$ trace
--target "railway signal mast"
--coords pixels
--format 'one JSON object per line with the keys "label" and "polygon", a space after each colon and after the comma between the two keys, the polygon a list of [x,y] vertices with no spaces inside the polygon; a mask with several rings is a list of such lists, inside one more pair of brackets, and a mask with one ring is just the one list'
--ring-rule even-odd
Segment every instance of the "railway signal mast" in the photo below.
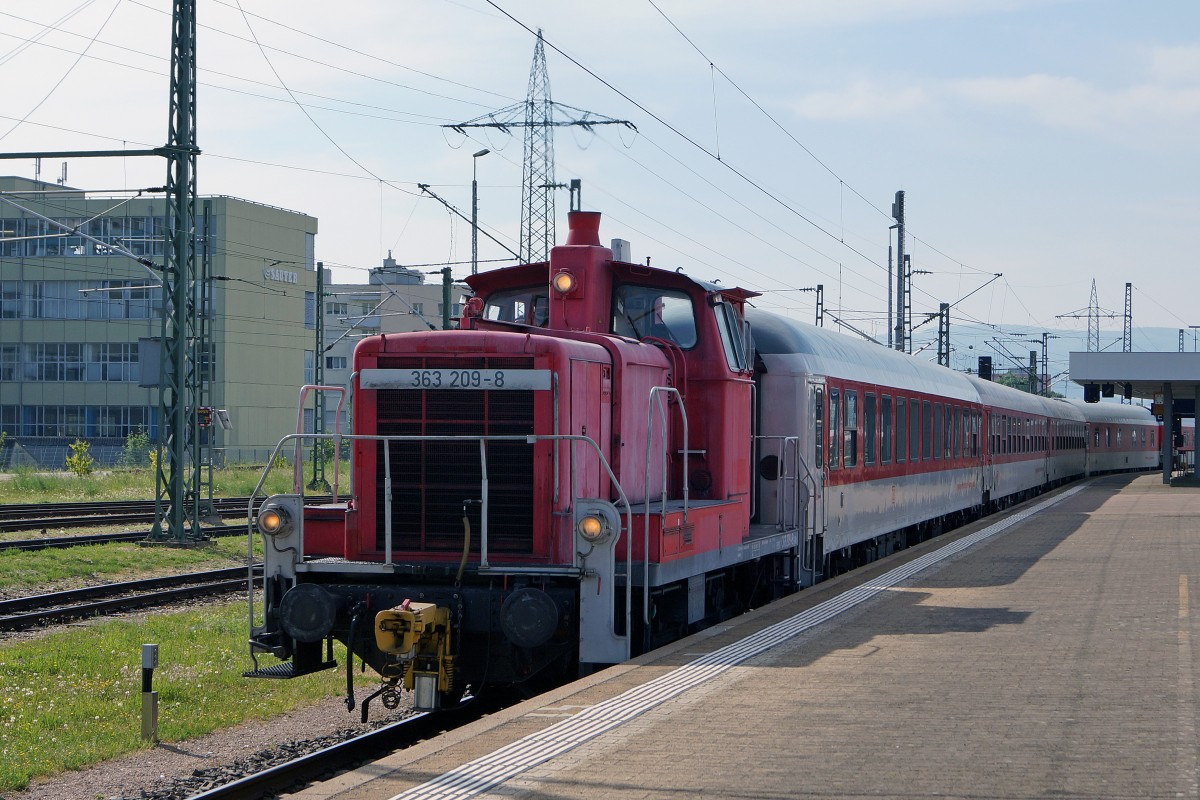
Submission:
{"label": "railway signal mast", "polygon": [[[92,240],[89,236],[60,222],[23,208],[52,227],[81,236],[112,253],[137,261],[162,280],[163,300],[159,378],[159,455],[156,468],[156,517],[149,539],[153,541],[193,541],[203,539],[199,526],[200,516],[212,513],[211,482],[207,482],[208,498],[201,499],[201,465],[197,410],[203,404],[200,387],[212,362],[205,329],[196,322],[201,307],[207,300],[207,276],[196,277],[196,140],[195,45],[196,39],[195,0],[173,0],[171,99],[167,145],[147,150],[52,151],[0,153],[1,159],[163,157],[168,160],[166,215],[168,237],[164,244],[165,264],[160,265],[111,241]],[[0,197],[7,205],[19,205],[9,198]],[[138,192],[162,192],[163,186]]]}

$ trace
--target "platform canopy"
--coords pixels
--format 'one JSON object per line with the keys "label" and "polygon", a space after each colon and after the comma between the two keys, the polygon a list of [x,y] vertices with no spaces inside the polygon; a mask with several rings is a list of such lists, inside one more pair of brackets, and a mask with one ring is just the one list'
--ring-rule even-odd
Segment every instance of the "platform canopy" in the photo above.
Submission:
{"label": "platform canopy", "polygon": [[[1069,364],[1071,380],[1085,388],[1085,400],[1094,401],[1101,397],[1126,396],[1148,399],[1154,402],[1154,414],[1161,415],[1166,431],[1177,430],[1177,419],[1195,416],[1200,396],[1200,352],[1139,352],[1133,353],[1071,352]],[[1173,436],[1164,435],[1162,439],[1164,483],[1169,483],[1173,457],[1172,446]]]}
{"label": "platform canopy", "polygon": [[[1190,416],[1194,413],[1194,399],[1200,386],[1200,352],[1137,352],[1133,353],[1071,352],[1069,364],[1071,381],[1086,387],[1092,385],[1101,386],[1104,394],[1111,392],[1118,397],[1122,397],[1126,385],[1130,384],[1132,396],[1157,401],[1163,400],[1165,386],[1169,384],[1177,410]],[[1181,405],[1180,400],[1190,401]]]}

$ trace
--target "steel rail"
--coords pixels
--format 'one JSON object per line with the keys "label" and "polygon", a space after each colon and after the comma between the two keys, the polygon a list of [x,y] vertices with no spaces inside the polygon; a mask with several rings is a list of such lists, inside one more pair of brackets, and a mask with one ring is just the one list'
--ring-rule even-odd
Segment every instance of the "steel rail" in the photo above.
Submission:
{"label": "steel rail", "polygon": [[[34,530],[51,527],[83,527],[96,525],[153,522],[155,510],[154,501],[104,501],[100,502],[21,504],[0,504],[0,531]],[[237,517],[244,513],[250,498],[246,497],[218,498],[213,501],[215,511]],[[317,504],[330,502],[333,497],[326,495],[313,495],[305,497],[306,504]]]}
{"label": "steel rail", "polygon": [[246,586],[245,567],[226,569],[118,583],[0,601],[0,631],[20,630],[47,623],[94,616],[115,611],[124,611],[167,603],[182,599],[241,591]]}
{"label": "steel rail", "polygon": [[346,741],[191,796],[189,800],[257,800],[335,773],[355,764],[367,761],[404,748],[475,720],[500,708],[502,704],[476,699],[469,699],[452,708],[432,713],[420,713]]}
{"label": "steel rail", "polygon": [[[85,534],[76,536],[48,537],[29,539],[0,541],[0,551],[11,549],[30,551],[112,543],[139,542],[149,539],[150,531],[143,532],[128,532],[104,534]],[[246,535],[245,525],[234,526],[202,528],[202,533],[211,538]]]}

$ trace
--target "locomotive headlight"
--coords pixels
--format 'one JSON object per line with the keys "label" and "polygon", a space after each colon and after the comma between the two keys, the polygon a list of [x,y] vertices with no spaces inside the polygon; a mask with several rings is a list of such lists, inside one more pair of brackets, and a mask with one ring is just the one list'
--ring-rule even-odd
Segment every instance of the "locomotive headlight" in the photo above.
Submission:
{"label": "locomotive headlight", "polygon": [[265,504],[258,513],[257,526],[259,531],[271,536],[276,536],[287,532],[291,526],[290,514],[287,509],[281,506],[272,504]]}
{"label": "locomotive headlight", "polygon": [[569,272],[564,271],[556,274],[553,278],[553,285],[556,291],[564,295],[568,294],[575,290],[577,286],[576,278]]}
{"label": "locomotive headlight", "polygon": [[607,527],[603,519],[595,515],[585,515],[577,522],[577,529],[581,537],[589,543],[595,543],[605,536]]}
{"label": "locomotive headlight", "polygon": [[598,546],[611,540],[622,528],[620,513],[609,501],[601,499],[580,499],[576,504],[574,511],[574,527],[577,535],[584,545]]}

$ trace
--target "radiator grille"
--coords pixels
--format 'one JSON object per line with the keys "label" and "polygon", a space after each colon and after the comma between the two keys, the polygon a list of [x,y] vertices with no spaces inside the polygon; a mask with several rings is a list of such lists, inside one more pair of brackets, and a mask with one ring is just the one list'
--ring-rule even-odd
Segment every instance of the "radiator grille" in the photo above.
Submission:
{"label": "radiator grille", "polygon": [[[433,552],[461,552],[463,541],[462,509],[464,500],[479,500],[482,495],[479,442],[390,442],[393,543],[394,550]],[[378,435],[457,435],[478,436],[529,435],[533,433],[533,391],[435,390],[379,390],[377,399]],[[487,442],[487,469],[489,481],[489,552],[527,554],[533,552],[533,446],[519,442]],[[529,358],[421,359],[380,359],[380,368],[533,369]],[[384,492],[382,479],[376,488],[378,549],[384,546]],[[468,507],[474,551],[478,551],[481,507],[474,503]],[[383,447],[377,449],[377,475],[384,475]]]}

